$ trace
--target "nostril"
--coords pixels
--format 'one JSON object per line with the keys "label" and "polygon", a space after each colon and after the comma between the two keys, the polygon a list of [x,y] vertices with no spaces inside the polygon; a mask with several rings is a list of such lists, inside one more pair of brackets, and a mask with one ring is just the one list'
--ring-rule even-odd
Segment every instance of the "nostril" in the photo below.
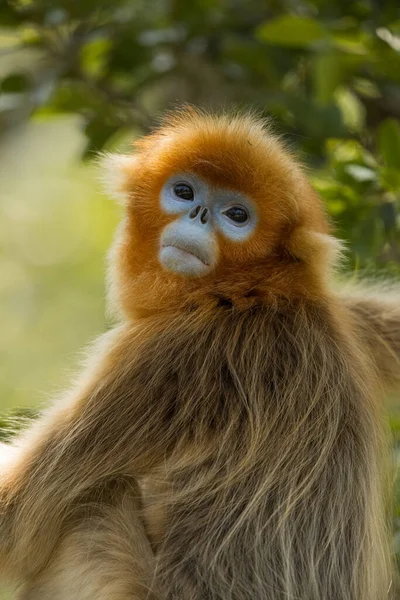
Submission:
{"label": "nostril", "polygon": [[189,214],[189,218],[193,219],[196,218],[201,208],[202,207],[198,206],[192,209]]}
{"label": "nostril", "polygon": [[202,212],[200,217],[201,223],[205,224],[208,220],[208,208],[204,208]]}

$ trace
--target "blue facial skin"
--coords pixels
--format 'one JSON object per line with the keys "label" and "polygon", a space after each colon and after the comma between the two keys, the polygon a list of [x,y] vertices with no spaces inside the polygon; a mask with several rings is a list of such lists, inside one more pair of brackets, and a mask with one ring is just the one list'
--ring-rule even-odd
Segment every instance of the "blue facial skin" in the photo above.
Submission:
{"label": "blue facial skin", "polygon": [[257,214],[254,204],[246,197],[236,191],[213,187],[198,177],[190,173],[179,173],[170,178],[162,188],[160,200],[162,210],[171,215],[176,215],[176,219],[165,228],[161,237],[159,260],[165,269],[185,277],[198,277],[208,274],[218,262],[218,254],[217,231],[231,241],[239,243],[246,240],[254,232],[257,222]]}

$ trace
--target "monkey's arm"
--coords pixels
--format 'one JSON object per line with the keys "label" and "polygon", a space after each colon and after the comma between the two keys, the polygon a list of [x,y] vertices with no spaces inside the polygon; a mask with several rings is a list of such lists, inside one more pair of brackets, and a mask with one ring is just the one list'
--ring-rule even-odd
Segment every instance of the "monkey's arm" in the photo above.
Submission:
{"label": "monkey's arm", "polygon": [[147,389],[140,358],[140,334],[132,328],[122,328],[105,337],[106,341],[96,359],[96,367],[91,369],[69,398],[43,418],[15,445],[16,458],[0,472],[0,562],[11,575],[19,578],[34,575],[45,565],[63,533],[68,530],[68,524],[77,518],[79,507],[87,500],[88,492],[119,476],[134,476],[141,473],[163,457],[170,441],[166,404],[155,398],[152,389]]}
{"label": "monkey's arm", "polygon": [[360,342],[366,344],[376,366],[378,375],[383,385],[388,388],[400,387],[400,289],[386,292],[380,292],[361,288],[353,290],[346,290],[341,293],[341,297],[351,313],[355,322],[356,329],[360,337]]}

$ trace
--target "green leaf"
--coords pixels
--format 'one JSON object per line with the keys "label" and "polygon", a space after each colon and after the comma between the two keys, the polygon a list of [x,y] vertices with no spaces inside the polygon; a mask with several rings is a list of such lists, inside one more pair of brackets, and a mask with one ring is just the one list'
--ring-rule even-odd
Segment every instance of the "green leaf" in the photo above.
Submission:
{"label": "green leaf", "polygon": [[335,162],[353,162],[361,160],[363,153],[363,149],[361,145],[357,140],[351,139],[330,138],[326,140],[326,150],[328,154],[333,160]]}
{"label": "green leaf", "polygon": [[345,166],[345,171],[352,177],[359,182],[363,182],[372,181],[376,179],[376,173],[370,168],[355,164],[349,164]]}
{"label": "green leaf", "polygon": [[397,168],[382,168],[380,171],[380,185],[386,190],[390,192],[396,192],[400,191],[400,170]]}
{"label": "green leaf", "polygon": [[342,31],[332,31],[332,43],[339,49],[349,54],[364,56],[368,54],[371,34],[361,29]]}
{"label": "green leaf", "polygon": [[0,91],[3,93],[22,93],[26,91],[29,87],[29,81],[25,74],[19,74],[15,73],[15,74],[10,75],[3,79],[0,84]]}
{"label": "green leaf", "polygon": [[341,81],[342,77],[342,71],[338,53],[334,51],[317,53],[313,61],[313,73],[315,96],[316,101],[320,104],[328,104],[331,102],[333,94],[336,88]]}
{"label": "green leaf", "polygon": [[105,37],[97,37],[88,42],[81,48],[80,61],[82,71],[91,77],[99,77],[105,74],[108,59],[108,55],[113,42]]}
{"label": "green leaf", "polygon": [[359,94],[364,97],[376,99],[380,97],[380,92],[378,86],[375,82],[369,80],[363,77],[358,77],[353,79],[353,89]]}
{"label": "green leaf", "polygon": [[380,126],[378,132],[378,140],[379,150],[387,167],[390,169],[400,169],[400,124],[398,120],[390,118],[384,121]]}
{"label": "green leaf", "polygon": [[274,45],[296,48],[305,48],[311,46],[314,42],[328,39],[328,31],[317,21],[310,18],[291,15],[285,15],[266,22],[259,26],[256,31],[256,35],[260,40],[268,43]]}
{"label": "green leaf", "polygon": [[17,11],[9,2],[0,2],[0,23],[2,27],[9,26],[17,26],[21,20]]}
{"label": "green leaf", "polygon": [[350,130],[359,132],[363,130],[365,122],[366,111],[364,106],[360,101],[357,96],[350,91],[347,87],[341,87],[336,90],[335,97],[338,106],[342,114],[344,123]]}

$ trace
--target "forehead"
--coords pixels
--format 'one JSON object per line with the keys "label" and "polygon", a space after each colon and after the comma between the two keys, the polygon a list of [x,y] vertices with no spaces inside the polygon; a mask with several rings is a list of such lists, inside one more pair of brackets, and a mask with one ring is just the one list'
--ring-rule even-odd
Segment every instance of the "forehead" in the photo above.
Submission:
{"label": "forehead", "polygon": [[247,195],[242,193],[233,186],[222,186],[220,181],[213,181],[212,178],[208,178],[192,171],[176,171],[170,175],[163,186],[163,190],[168,191],[173,190],[176,185],[183,184],[189,185],[198,196],[205,197],[216,193],[221,197],[227,197],[231,198],[240,197],[244,197]]}

